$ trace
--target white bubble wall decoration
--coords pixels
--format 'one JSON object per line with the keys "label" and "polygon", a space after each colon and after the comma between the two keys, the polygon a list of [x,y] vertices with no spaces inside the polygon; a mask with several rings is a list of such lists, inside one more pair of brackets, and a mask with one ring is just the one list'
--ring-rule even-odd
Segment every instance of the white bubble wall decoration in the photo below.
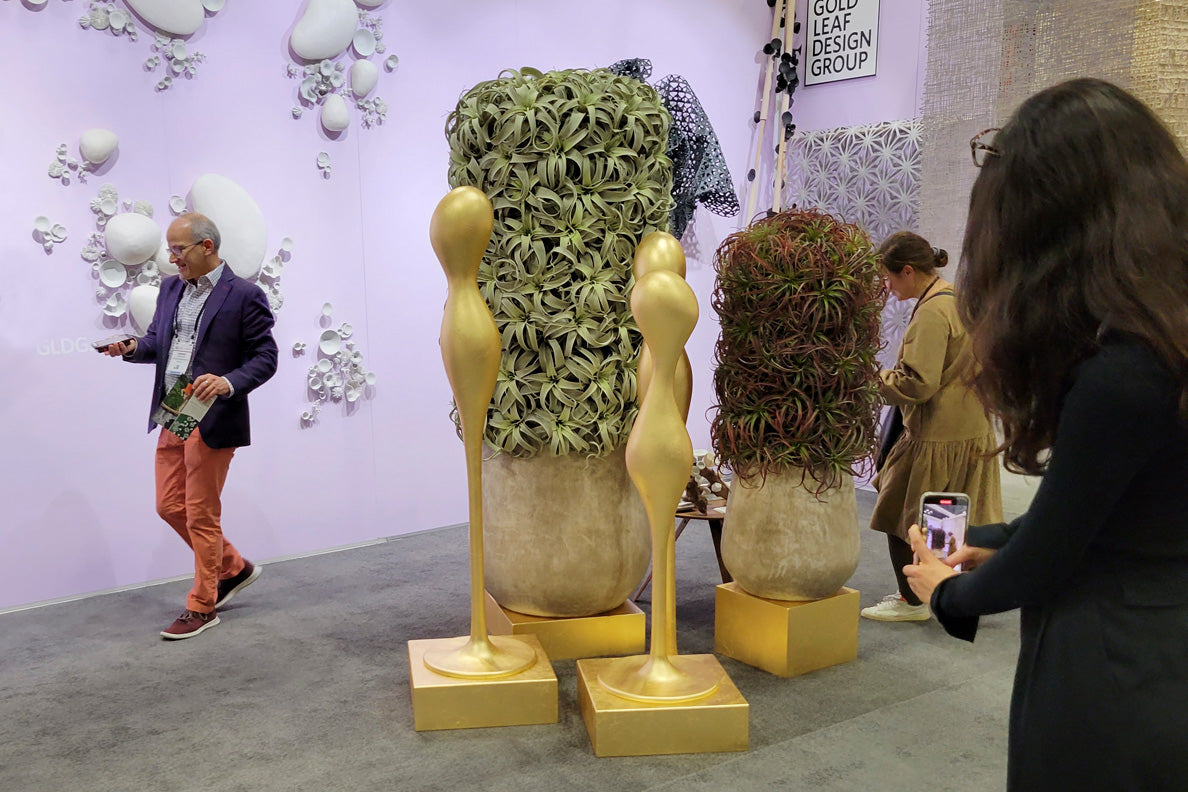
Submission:
{"label": "white bubble wall decoration", "polygon": [[[352,326],[348,323],[340,323],[337,328],[331,328],[334,310],[331,303],[325,302],[318,317],[323,329],[312,346],[316,351],[317,358],[308,369],[306,382],[309,407],[300,416],[300,424],[307,427],[317,422],[320,414],[328,403],[343,403],[347,415],[352,414],[354,405],[359,401],[368,399],[373,394],[378,375],[366,369],[363,352],[357,347]],[[293,356],[302,356],[308,346],[300,341],[293,345]]]}
{"label": "white bubble wall decoration", "polygon": [[262,211],[247,191],[227,177],[217,174],[204,174],[195,180],[189,193],[189,202],[194,211],[209,217],[219,229],[222,239],[220,252],[231,268],[241,277],[254,280],[259,274],[267,248],[267,229]]}
{"label": "white bubble wall decoration", "polygon": [[205,19],[205,11],[202,0],[125,0],[129,7],[156,30],[176,36],[189,36],[200,29]]}
{"label": "white bubble wall decoration", "polygon": [[[137,332],[144,331],[155,307],[155,294],[163,278],[179,274],[176,266],[172,263],[161,225],[153,221],[154,206],[147,200],[122,200],[114,184],[103,183],[89,205],[95,217],[95,230],[87,235],[78,255],[90,266],[92,278],[96,281],[94,295],[109,326],[130,322]],[[282,307],[285,299],[280,287],[281,274],[292,255],[293,239],[284,237],[276,254],[266,262],[267,230],[263,215],[253,198],[235,182],[219,174],[206,174],[195,180],[187,198],[174,194],[165,201],[174,217],[190,210],[206,214],[220,228],[222,257],[239,276],[254,281],[264,292],[274,313]],[[105,130],[87,130],[80,141],[83,161],[70,166],[66,143],[59,146],[57,163],[66,174],[77,174],[80,182],[92,160],[108,161],[118,142],[115,135]],[[33,239],[49,253],[68,238],[66,228],[40,215],[33,221]]]}
{"label": "white bubble wall decoration", "polygon": [[89,166],[99,166],[105,163],[114,153],[118,145],[118,136],[110,130],[98,128],[85,131],[80,137],[79,146],[80,154]]}
{"label": "white bubble wall decoration", "polygon": [[184,38],[201,30],[208,14],[215,14],[224,4],[217,0],[125,0],[130,11],[109,0],[91,0],[87,11],[78,21],[81,28],[125,38],[134,43],[139,37],[133,12],[154,36],[150,56],[144,61],[144,71],[152,73],[162,67],[163,74],[154,86],[157,91],[169,90],[178,78],[192,78],[196,73],[198,64],[206,59],[202,52],[190,51]]}
{"label": "white bubble wall decoration", "polygon": [[55,159],[51,161],[47,169],[49,177],[58,181],[64,186],[69,185],[74,178],[81,182],[85,182],[86,168],[76,159],[69,156],[67,144],[62,143],[57,146]]}
{"label": "white bubble wall decoration", "polygon": [[290,38],[290,49],[300,58],[307,61],[320,61],[324,59],[332,59],[343,53],[351,43],[356,27],[357,11],[351,0],[309,0],[304,12],[295,25]]}
{"label": "white bubble wall decoration", "polygon": [[[381,61],[391,72],[398,61],[395,55],[384,56],[386,49],[381,18],[367,11],[384,2],[360,2],[362,9],[350,0],[310,0],[295,25],[290,38],[290,51],[295,60],[286,66],[287,77],[301,81],[297,91],[297,103],[289,112],[294,120],[304,117],[306,109],[316,108],[319,124],[328,133],[335,136],[349,127],[351,120],[347,100],[351,99],[360,114],[360,125],[369,129],[384,122],[389,108],[385,100],[372,94],[379,80]],[[325,177],[329,170],[318,164]]]}

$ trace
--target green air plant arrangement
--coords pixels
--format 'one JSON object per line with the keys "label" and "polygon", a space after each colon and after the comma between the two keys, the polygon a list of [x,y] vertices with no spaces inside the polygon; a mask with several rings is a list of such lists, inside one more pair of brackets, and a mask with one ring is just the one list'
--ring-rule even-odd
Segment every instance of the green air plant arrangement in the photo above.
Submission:
{"label": "green air plant arrangement", "polygon": [[642,342],[629,307],[634,249],[645,232],[666,229],[673,206],[671,162],[665,154],[670,118],[655,90],[641,82],[602,70],[547,72],[523,69],[477,85],[462,96],[447,122],[450,187],[471,185],[486,192],[494,207],[494,232],[477,280],[502,336],[503,356],[485,436],[486,444],[512,457],[529,457],[545,452],[602,457],[625,443],[636,414],[636,367]]}
{"label": "green air plant arrangement", "polygon": [[877,352],[880,344],[880,317],[885,298],[877,256],[865,231],[818,211],[788,210],[766,218],[727,238],[716,252],[717,283],[711,302],[720,319],[721,335],[716,347],[714,385],[719,408],[711,426],[712,443],[721,461],[744,480],[764,479],[772,472],[801,471],[801,484],[811,477],[816,496],[841,485],[874,450],[879,401]]}

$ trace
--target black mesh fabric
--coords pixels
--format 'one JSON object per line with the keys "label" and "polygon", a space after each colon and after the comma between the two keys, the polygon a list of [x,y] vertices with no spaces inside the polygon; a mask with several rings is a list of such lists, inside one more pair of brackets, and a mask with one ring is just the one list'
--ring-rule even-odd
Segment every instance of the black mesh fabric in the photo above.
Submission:
{"label": "black mesh fabric", "polygon": [[[668,75],[654,85],[672,119],[668,142],[668,154],[673,166],[673,196],[675,204],[670,220],[670,232],[679,239],[692,218],[697,205],[701,204],[717,215],[727,217],[736,215],[740,210],[739,200],[717,138],[707,115],[688,81],[678,75]],[[611,72],[645,82],[652,72],[652,63],[646,59],[631,59],[617,62],[608,68]]]}

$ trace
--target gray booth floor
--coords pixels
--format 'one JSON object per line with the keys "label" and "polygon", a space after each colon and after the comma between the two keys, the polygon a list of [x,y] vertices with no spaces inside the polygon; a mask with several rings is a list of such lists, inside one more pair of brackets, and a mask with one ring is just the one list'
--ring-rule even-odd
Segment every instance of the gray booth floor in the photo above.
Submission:
{"label": "gray booth floor", "polygon": [[[723,657],[722,664],[750,704],[750,751],[739,753],[600,759],[593,756],[577,705],[574,661],[555,661],[560,693],[560,722],[555,725],[422,733],[413,731],[405,641],[466,634],[469,625],[465,528],[451,527],[392,539],[381,544],[266,565],[262,578],[222,612],[222,623],[191,641],[165,642],[156,635],[183,607],[187,583],[171,583],[0,615],[0,789],[4,792],[230,790],[650,790],[992,790],[1004,787],[1007,707],[1019,636],[1015,613],[984,619],[976,645],[950,639],[935,622],[895,624],[861,621],[856,662],[785,680]],[[720,581],[706,524],[692,523],[677,543],[678,638],[682,653],[713,652],[714,585]],[[894,588],[882,536],[864,530],[861,562],[851,584],[869,606]],[[874,494],[859,491],[859,518],[866,526]]]}

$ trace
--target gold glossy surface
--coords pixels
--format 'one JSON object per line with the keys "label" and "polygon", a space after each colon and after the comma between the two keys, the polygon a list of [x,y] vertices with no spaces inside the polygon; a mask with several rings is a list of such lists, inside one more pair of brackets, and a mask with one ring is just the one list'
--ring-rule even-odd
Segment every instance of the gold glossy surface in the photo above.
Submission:
{"label": "gold glossy surface", "polygon": [[651,643],[649,655],[611,660],[596,677],[605,690],[628,700],[662,702],[690,701],[712,694],[722,681],[714,675],[694,673],[690,664],[676,660],[674,553],[673,517],[693,461],[691,441],[674,397],[674,379],[682,349],[696,324],[699,309],[693,292],[679,275],[664,269],[651,269],[636,281],[631,301],[633,314],[653,357],[653,378],[626,446],[627,469],[645,505],[652,537],[654,565]]}
{"label": "gold glossy surface", "polygon": [[668,656],[641,655],[622,659],[602,669],[598,676],[598,681],[604,689],[620,697],[641,702],[668,703],[691,702],[708,696],[717,690],[725,676],[724,670],[676,654]]}
{"label": "gold glossy surface", "polygon": [[791,677],[856,659],[859,612],[859,592],[845,587],[835,594],[815,601],[785,601],[762,598],[750,594],[733,582],[715,587],[715,652],[735,659],[779,676]]}
{"label": "gold glossy surface", "polygon": [[[465,679],[437,674],[427,668],[424,661],[425,655],[459,639],[412,640],[408,642],[411,693],[414,715],[414,727],[418,731],[557,723],[558,717],[558,684],[551,665],[546,662],[538,662],[522,673],[497,679]],[[531,635],[505,639],[520,642],[534,654],[544,654],[535,638]]]}
{"label": "gold glossy surface", "polygon": [[747,750],[749,743],[749,706],[713,655],[687,655],[679,659],[699,667],[695,674],[719,678],[720,684],[714,692],[689,703],[646,703],[623,698],[608,691],[598,682],[610,665],[619,661],[611,659],[584,659],[577,662],[579,707],[596,756],[634,756],[735,751]]}
{"label": "gold glossy surface", "polygon": [[686,257],[678,240],[672,235],[663,231],[654,231],[644,235],[637,246],[633,260],[633,272],[636,282],[651,271],[666,270],[679,275],[682,279],[686,278]]}
{"label": "gold glossy surface", "polygon": [[444,676],[461,678],[492,679],[514,675],[532,666],[536,661],[536,654],[532,647],[506,636],[496,636],[484,635],[482,640],[475,640],[474,636],[442,639],[442,643],[425,652],[424,663],[428,669]]}
{"label": "gold glossy surface", "polygon": [[[678,240],[667,232],[655,231],[644,236],[637,247],[633,262],[633,271],[636,281],[651,271],[664,270],[678,274],[682,279],[686,277],[686,258]],[[682,349],[674,383],[675,398],[683,419],[687,420],[691,402],[693,375],[690,361],[686,352]],[[646,343],[642,349],[637,368],[637,403],[642,404],[650,386],[652,371],[651,353]]]}
{"label": "gold glossy surface", "polygon": [[647,627],[645,614],[632,602],[628,601],[613,609],[596,615],[581,617],[544,617],[525,614],[504,608],[488,593],[485,598],[487,621],[491,635],[535,635],[550,660],[556,660],[638,654],[646,650]]}
{"label": "gold glossy surface", "polygon": [[460,417],[465,453],[468,489],[471,623],[469,639],[450,639],[457,643],[425,653],[424,662],[429,669],[449,676],[478,678],[509,675],[533,666],[537,655],[518,644],[490,641],[486,627],[484,601],[483,539],[481,469],[482,442],[488,407],[494,392],[501,356],[500,337],[493,318],[477,287],[477,275],[493,229],[493,208],[485,193],[470,186],[453,189],[437,206],[430,221],[430,241],[447,277],[448,289],[439,339],[445,368]]}

